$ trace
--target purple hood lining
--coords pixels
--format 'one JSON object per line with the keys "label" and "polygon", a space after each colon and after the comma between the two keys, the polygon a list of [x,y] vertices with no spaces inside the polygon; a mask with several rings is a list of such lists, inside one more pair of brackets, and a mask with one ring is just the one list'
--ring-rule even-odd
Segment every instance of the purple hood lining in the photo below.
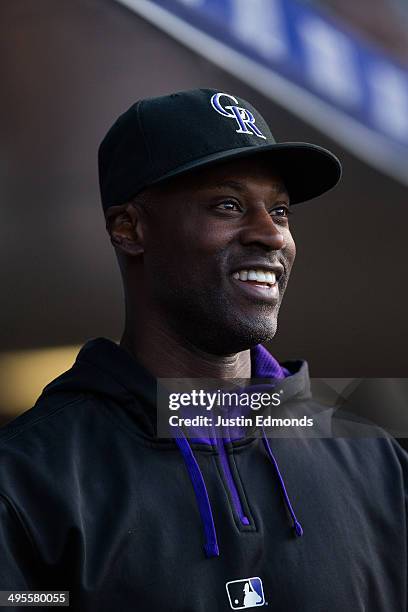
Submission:
{"label": "purple hood lining", "polygon": [[[214,521],[210,502],[204,479],[189,442],[181,428],[173,427],[175,434],[174,439],[183,457],[195,494],[202,523],[205,538],[204,549],[205,553],[208,558],[220,556]],[[251,352],[252,378],[266,378],[278,380],[290,376],[290,371],[281,366],[275,358],[261,345],[257,345]],[[248,525],[250,520],[245,516],[242,506],[229,466],[224,446],[224,442],[232,442],[228,439],[194,439],[194,442],[202,442],[215,445],[218,449],[235,508],[243,525]],[[297,519],[291,503],[277,462],[263,428],[262,429],[262,438],[267,455],[276,473],[285,504],[292,519],[295,536],[303,536],[303,528]]]}
{"label": "purple hood lining", "polygon": [[[267,379],[280,380],[290,375],[289,370],[279,364],[279,363],[262,345],[258,344],[251,352],[251,378],[260,379]],[[206,431],[206,427],[200,427],[197,429],[191,428],[188,438],[191,444],[204,444],[218,447],[221,451],[219,440]],[[228,442],[235,441],[245,438],[245,433],[236,428],[232,437],[228,431],[228,436],[222,439]],[[259,391],[268,391],[271,384],[269,380],[267,386],[258,386]],[[189,416],[187,413],[182,411],[184,416]],[[192,434],[197,430],[197,435]],[[240,413],[238,411],[237,417]]]}

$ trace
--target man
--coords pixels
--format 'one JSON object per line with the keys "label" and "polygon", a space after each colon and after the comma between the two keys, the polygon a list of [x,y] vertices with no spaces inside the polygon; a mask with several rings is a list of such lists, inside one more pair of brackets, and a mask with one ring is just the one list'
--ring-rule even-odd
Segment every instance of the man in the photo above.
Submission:
{"label": "man", "polygon": [[[0,440],[0,589],[70,591],[70,608],[83,612],[173,611],[212,612],[267,606],[276,612],[407,611],[405,484],[407,456],[393,440],[357,425],[366,437],[350,437],[355,425],[344,422],[341,439],[324,434],[328,412],[313,404],[306,361],[279,363],[261,344],[274,339],[277,317],[296,253],[288,219],[294,205],[321,194],[337,184],[341,166],[333,154],[317,146],[303,143],[276,143],[260,114],[244,99],[214,90],[202,89],[137,102],[117,120],[106,136],[99,150],[100,185],[107,227],[118,258],[125,289],[126,323],[120,345],[102,337],[88,341],[81,350],[73,367],[47,386],[34,407],[2,429]],[[269,437],[263,426],[241,430],[240,435],[217,435],[212,425],[199,433],[187,424],[169,428],[169,436],[158,432],[158,379],[235,381],[261,378],[266,389],[282,392],[291,410],[319,417],[316,436]]]}

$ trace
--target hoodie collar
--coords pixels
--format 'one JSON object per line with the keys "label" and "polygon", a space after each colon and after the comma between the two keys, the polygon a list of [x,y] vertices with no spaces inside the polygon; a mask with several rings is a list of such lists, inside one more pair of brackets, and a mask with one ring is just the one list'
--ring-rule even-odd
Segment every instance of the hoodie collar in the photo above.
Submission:
{"label": "hoodie collar", "polygon": [[[99,337],[87,341],[79,352],[72,368],[57,378],[44,388],[42,397],[57,393],[81,393],[102,398],[124,407],[126,426],[136,426],[140,435],[156,441],[170,442],[168,439],[157,439],[156,434],[157,410],[157,387],[156,378],[148,371],[126,350],[110,339]],[[307,362],[303,360],[288,361],[281,364],[260,344],[251,349],[251,360],[252,378],[263,379],[264,384],[276,384],[277,379],[283,381],[286,396],[310,397],[310,383]],[[112,413],[124,411],[116,411],[111,407]]]}

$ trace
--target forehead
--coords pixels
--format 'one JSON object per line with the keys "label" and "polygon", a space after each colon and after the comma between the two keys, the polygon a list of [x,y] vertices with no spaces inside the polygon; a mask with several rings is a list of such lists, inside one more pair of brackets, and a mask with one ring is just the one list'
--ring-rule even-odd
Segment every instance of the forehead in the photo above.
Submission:
{"label": "forehead", "polygon": [[261,189],[266,192],[283,193],[288,194],[283,180],[279,173],[265,156],[257,156],[234,160],[195,170],[178,177],[172,178],[158,186],[158,191],[187,193],[226,188],[251,191]]}

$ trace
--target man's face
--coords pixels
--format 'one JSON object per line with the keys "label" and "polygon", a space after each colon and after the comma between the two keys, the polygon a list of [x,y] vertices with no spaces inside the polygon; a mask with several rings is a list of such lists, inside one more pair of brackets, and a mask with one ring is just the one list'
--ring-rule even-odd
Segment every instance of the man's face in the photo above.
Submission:
{"label": "man's face", "polygon": [[177,334],[197,347],[213,354],[230,354],[248,349],[259,343],[271,340],[276,333],[278,313],[296,252],[288,221],[289,198],[281,178],[271,170],[266,160],[253,158],[225,163],[176,178],[151,190],[146,204],[147,216],[144,222],[145,251],[143,257],[144,288],[150,304]]}

